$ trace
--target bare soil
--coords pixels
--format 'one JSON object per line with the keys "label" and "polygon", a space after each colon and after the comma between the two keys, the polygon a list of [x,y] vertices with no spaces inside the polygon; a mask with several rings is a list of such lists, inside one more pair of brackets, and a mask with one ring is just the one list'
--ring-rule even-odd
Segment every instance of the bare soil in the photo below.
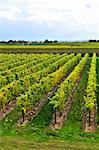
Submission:
{"label": "bare soil", "polygon": [[83,125],[83,130],[86,132],[95,132],[96,130],[97,125],[96,122],[96,104],[92,110],[91,108],[90,114],[88,110],[83,110],[83,117],[82,121]]}
{"label": "bare soil", "polygon": [[0,110],[0,120],[1,120],[6,117],[6,115],[10,113],[16,106],[16,100],[15,100],[13,101],[12,101],[6,105],[5,110],[1,109]]}

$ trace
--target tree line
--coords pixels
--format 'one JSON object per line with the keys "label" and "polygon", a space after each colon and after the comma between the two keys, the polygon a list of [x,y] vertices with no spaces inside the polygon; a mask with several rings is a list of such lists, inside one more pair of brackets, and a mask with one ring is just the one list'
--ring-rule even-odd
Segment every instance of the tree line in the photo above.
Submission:
{"label": "tree line", "polygon": [[4,41],[0,41],[0,44],[22,44],[24,45],[31,44],[29,45],[33,44],[37,44],[50,43],[58,43],[58,41],[56,40],[52,41],[52,40],[45,39],[44,41],[33,41],[19,40],[12,40]]}

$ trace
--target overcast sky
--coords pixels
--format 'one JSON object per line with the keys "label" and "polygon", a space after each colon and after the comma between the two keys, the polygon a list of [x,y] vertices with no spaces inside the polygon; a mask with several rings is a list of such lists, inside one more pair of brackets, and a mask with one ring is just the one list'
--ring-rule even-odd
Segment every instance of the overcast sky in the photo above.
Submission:
{"label": "overcast sky", "polygon": [[16,40],[42,40],[46,39],[53,40],[65,40],[63,41],[70,40],[82,40],[95,39],[99,39],[99,0],[0,0],[0,40],[7,40],[11,39]]}

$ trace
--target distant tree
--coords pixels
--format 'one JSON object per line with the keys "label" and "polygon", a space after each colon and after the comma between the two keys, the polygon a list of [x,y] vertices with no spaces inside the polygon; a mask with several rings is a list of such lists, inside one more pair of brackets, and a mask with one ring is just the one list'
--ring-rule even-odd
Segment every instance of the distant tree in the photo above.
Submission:
{"label": "distant tree", "polygon": [[97,40],[91,40],[93,39],[89,40],[89,42],[97,42]]}
{"label": "distant tree", "polygon": [[57,43],[58,41],[57,40],[51,41],[53,40],[49,41],[48,39],[45,39],[44,43]]}
{"label": "distant tree", "polygon": [[45,39],[44,43],[49,43],[49,40],[47,39]]}
{"label": "distant tree", "polygon": [[58,41],[56,40],[54,40],[54,43],[58,43]]}
{"label": "distant tree", "polygon": [[13,44],[15,42],[12,40],[10,40],[6,43]]}
{"label": "distant tree", "polygon": [[0,41],[1,44],[6,44],[8,42],[4,41]]}
{"label": "distant tree", "polygon": [[53,43],[53,41],[49,41],[49,43]]}

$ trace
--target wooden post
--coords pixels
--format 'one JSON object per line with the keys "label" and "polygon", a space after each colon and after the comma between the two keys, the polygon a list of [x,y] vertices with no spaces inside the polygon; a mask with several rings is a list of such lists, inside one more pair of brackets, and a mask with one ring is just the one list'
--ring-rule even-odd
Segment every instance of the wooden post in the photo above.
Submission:
{"label": "wooden post", "polygon": [[22,108],[22,113],[23,123],[24,121],[24,110]]}
{"label": "wooden post", "polygon": [[96,130],[95,123],[95,119],[96,121],[95,117],[96,119],[95,112],[95,106],[92,110],[91,108],[90,116],[89,125],[90,131],[94,132]]}
{"label": "wooden post", "polygon": [[54,109],[55,117],[55,125],[57,122],[57,117],[55,116],[57,116],[56,112],[56,108]]}
{"label": "wooden post", "polygon": [[86,111],[87,110],[83,109],[82,120],[82,127],[84,131],[85,131],[87,119],[86,118]]}

